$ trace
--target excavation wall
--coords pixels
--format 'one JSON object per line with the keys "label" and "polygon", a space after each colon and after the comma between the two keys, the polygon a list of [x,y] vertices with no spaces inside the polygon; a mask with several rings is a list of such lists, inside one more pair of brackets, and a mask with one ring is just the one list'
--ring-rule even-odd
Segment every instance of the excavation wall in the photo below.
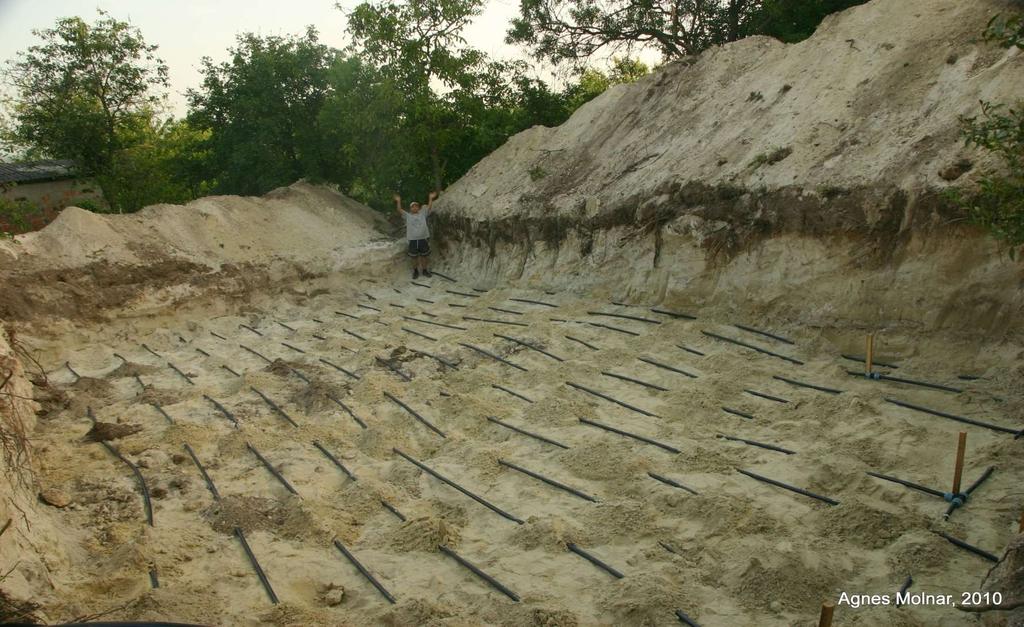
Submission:
{"label": "excavation wall", "polygon": [[978,115],[978,101],[1014,102],[1024,86],[1021,54],[977,41],[991,16],[1012,6],[1006,2],[902,1],[878,0],[828,18],[810,40],[790,46],[765,38],[750,38],[665,67],[637,83],[613,88],[585,106],[560,128],[535,127],[514,137],[453,186],[438,205],[447,255],[497,281],[513,279],[567,289],[604,290],[612,299],[711,306],[808,325],[907,326],[931,331],[939,329],[998,337],[1022,331],[1022,268],[984,234],[970,228],[944,193],[952,186],[966,184],[991,165],[982,154],[965,148],[959,134],[960,116]]}

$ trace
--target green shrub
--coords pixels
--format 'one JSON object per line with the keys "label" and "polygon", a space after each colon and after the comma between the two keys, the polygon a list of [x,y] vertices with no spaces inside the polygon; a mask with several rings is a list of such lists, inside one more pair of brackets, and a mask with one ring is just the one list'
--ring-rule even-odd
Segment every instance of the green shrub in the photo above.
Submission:
{"label": "green shrub", "polygon": [[21,233],[34,229],[33,221],[40,213],[40,209],[33,203],[23,200],[13,200],[0,196],[0,230],[6,234]]}

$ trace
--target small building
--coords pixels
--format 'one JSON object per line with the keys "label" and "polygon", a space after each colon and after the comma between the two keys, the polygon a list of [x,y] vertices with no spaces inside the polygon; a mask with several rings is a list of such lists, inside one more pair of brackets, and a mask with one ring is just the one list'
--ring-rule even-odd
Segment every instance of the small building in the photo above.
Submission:
{"label": "small building", "polygon": [[46,160],[15,163],[0,163],[0,197],[14,201],[27,202],[43,213],[55,211],[74,204],[78,201],[88,199],[92,205],[106,206],[102,193],[97,185],[92,180],[81,178],[77,175],[75,163],[71,160]]}

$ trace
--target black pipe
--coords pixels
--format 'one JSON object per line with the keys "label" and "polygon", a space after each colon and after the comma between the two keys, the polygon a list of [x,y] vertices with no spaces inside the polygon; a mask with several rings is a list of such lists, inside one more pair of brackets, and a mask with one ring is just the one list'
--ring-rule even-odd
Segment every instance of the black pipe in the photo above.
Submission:
{"label": "black pipe", "polygon": [[460,345],[475,351],[507,365],[518,369],[524,372],[528,372],[528,369],[505,359],[486,350],[467,343],[459,342]]}
{"label": "black pipe", "polygon": [[325,322],[315,317],[310,319],[316,323],[322,324]]}
{"label": "black pipe", "polygon": [[494,336],[497,337],[502,338],[540,353],[553,359],[560,362],[564,362],[564,359],[528,342],[506,335],[495,333]]}
{"label": "black pipe", "polygon": [[444,290],[448,293],[465,297],[472,298],[479,298],[479,295],[475,294],[468,293],[455,290]]}
{"label": "black pipe", "polygon": [[260,565],[257,559],[246,540],[243,532],[240,527],[235,527],[234,530],[236,536],[240,541],[245,552],[248,558],[270,599],[273,604],[277,605],[279,601],[266,575]]}
{"label": "black pipe", "polygon": [[227,340],[227,338],[213,331],[210,331],[211,335],[223,340]]}
{"label": "black pipe", "polygon": [[804,489],[788,484],[754,473],[741,469],[735,469],[740,473],[757,480],[813,498],[827,503],[832,506],[839,505],[839,501],[823,496],[814,493]]}
{"label": "black pipe", "polygon": [[558,305],[536,300],[517,298],[509,298],[508,300],[512,301],[532,304],[544,306],[551,308],[558,308]]}
{"label": "black pipe", "polygon": [[394,604],[396,603],[395,599],[384,587],[358,560],[338,539],[334,539],[333,543],[338,549],[349,561],[385,598],[389,603]]}
{"label": "black pipe", "polygon": [[[862,363],[866,363],[866,358],[848,354],[841,354],[841,357],[848,360]],[[875,360],[873,360],[873,366],[886,367],[886,368],[897,369],[900,367],[890,363],[886,363]]]}
{"label": "black pipe", "polygon": [[248,325],[243,324],[239,324],[239,328],[244,328],[262,337],[263,335],[261,332],[254,328]]}
{"label": "black pipe", "polygon": [[155,409],[167,420],[169,424],[174,424],[174,421],[170,415],[158,404],[154,402],[148,403]]}
{"label": "black pipe", "polygon": [[285,419],[295,427],[299,426],[285,411],[266,395],[254,387],[250,386],[250,389],[261,397],[268,406],[276,413]]}
{"label": "black pipe", "polygon": [[492,384],[491,387],[505,392],[511,395],[521,399],[529,403],[533,403],[534,401],[523,395],[510,389],[497,384]]}
{"label": "black pipe", "polygon": [[411,281],[411,284],[417,286],[425,288],[432,289],[432,288],[433,287],[428,284],[421,283],[416,281]]}
{"label": "black pipe", "polygon": [[403,315],[402,318],[408,320],[436,326],[459,330],[469,330],[465,327],[427,320],[417,318]]}
{"label": "black pipe", "polygon": [[134,374],[133,376],[137,382],[143,390],[144,392],[147,388],[147,387],[143,382],[138,374]]}
{"label": "black pipe", "polygon": [[944,492],[919,484],[891,476],[873,472],[868,470],[866,474],[873,477],[899,484],[942,499],[944,498]]}
{"label": "black pipe", "polygon": [[[367,309],[378,312],[382,312],[382,310],[374,306],[361,303],[356,303],[356,306],[362,308]],[[343,313],[340,315],[349,315]],[[334,312],[337,313],[342,313],[340,312]],[[353,317],[355,316],[350,316]]]}
{"label": "black pipe", "polygon": [[281,342],[281,346],[282,345],[288,348],[301,354],[305,354],[307,352],[305,351],[285,342]]}
{"label": "black pipe", "polygon": [[717,437],[730,441],[734,441],[743,443],[749,445],[779,452],[789,455],[796,454],[796,451],[789,450],[778,446],[757,441],[721,434],[717,434]]}
{"label": "black pipe", "polygon": [[270,359],[256,351],[244,345],[240,344],[239,345],[242,349],[260,358],[268,363],[272,364],[273,360]]}
{"label": "black pipe", "polygon": [[652,472],[647,472],[648,476],[658,481],[677,488],[682,489],[695,495],[700,493],[669,478]]}
{"label": "black pipe", "polygon": [[[339,311],[335,311],[334,314],[346,317],[356,320],[361,320],[361,318],[357,316],[345,312]],[[380,311],[379,309],[372,307],[366,306],[376,311]]]}
{"label": "black pipe", "polygon": [[308,385],[311,385],[311,380],[302,373],[293,367],[288,366],[290,372],[299,378]]}
{"label": "black pipe", "polygon": [[486,419],[491,422],[499,425],[516,432],[546,443],[556,446],[563,449],[568,450],[570,447],[557,441],[520,428],[505,422],[493,416],[487,416]]}
{"label": "black pipe", "polygon": [[948,534],[941,531],[934,531],[939,535],[948,541],[957,546],[995,563],[1000,562],[999,558],[995,555]]}
{"label": "black pipe", "polygon": [[405,307],[406,306],[398,304],[392,303],[387,303],[392,307],[404,309]]}
{"label": "black pipe", "polygon": [[195,350],[201,354],[207,357],[211,357],[211,355],[207,352],[200,348],[196,347]]}
{"label": "black pipe", "polygon": [[669,389],[662,386],[626,376],[602,370],[601,375],[632,383],[645,387],[661,391],[670,391]]}
{"label": "black pipe", "polygon": [[774,375],[773,378],[795,386],[807,388],[832,394],[840,394],[844,391],[836,389],[829,388],[813,384],[798,381],[777,375]]}
{"label": "black pipe", "polygon": [[431,304],[436,304],[436,301],[431,300],[417,297],[416,299],[417,301],[426,303]]}
{"label": "black pipe", "polygon": [[184,379],[191,385],[195,385],[193,381],[183,372],[171,362],[166,362],[169,367]]}
{"label": "black pipe", "polygon": [[957,376],[958,379],[969,381],[974,381],[979,380],[983,377],[972,375],[962,374]]}
{"label": "black pipe", "polygon": [[795,345],[795,342],[784,337],[751,327],[734,323],[733,326],[742,330],[768,337],[791,345]]}
{"label": "black pipe", "polygon": [[297,330],[293,328],[286,324],[279,321],[274,321],[279,325],[283,327],[293,332]]}
{"label": "black pipe", "polygon": [[785,399],[764,393],[749,389],[744,389],[744,393],[745,392],[754,396],[781,403],[788,403],[789,401]]}
{"label": "black pipe", "polygon": [[364,421],[359,418],[346,404],[332,395],[328,394],[327,398],[334,402],[347,412],[350,416],[361,428],[366,429],[368,428]]}
{"label": "black pipe", "polygon": [[141,344],[142,347],[153,355],[157,357],[162,359],[162,356],[157,353],[150,348],[145,344]]}
{"label": "black pipe", "polygon": [[[903,596],[913,583],[912,575],[908,575],[907,579],[904,582],[901,587],[897,596],[898,599]],[[895,605],[897,607],[901,607],[902,603],[901,604],[898,600]]]}
{"label": "black pipe", "polygon": [[662,418],[661,416],[647,411],[624,402],[620,401],[600,392],[581,385],[566,381],[565,384],[571,387],[598,397],[633,411],[649,417]]}
{"label": "black pipe", "polygon": [[374,301],[379,300],[367,292],[363,292],[364,297],[365,296],[372,301]]}
{"label": "black pipe", "polygon": [[680,609],[676,609],[675,614],[680,621],[690,627],[701,627],[697,622]]}
{"label": "black pipe", "polygon": [[383,394],[389,399],[398,405],[420,422],[426,426],[441,437],[446,438],[446,434],[406,404],[385,390]]}
{"label": "black pipe", "polygon": [[931,409],[890,398],[885,398],[884,401],[906,408],[915,410],[960,422],[990,429],[999,432],[1014,434],[1020,437],[1018,434],[1024,432],[988,423]]}
{"label": "black pipe", "polygon": [[667,551],[674,554],[678,555],[679,553],[665,542],[658,540],[658,544]]}
{"label": "black pipe", "polygon": [[585,324],[596,327],[603,328],[625,334],[632,336],[639,337],[641,334],[633,331],[601,323],[589,322],[589,321]]}
{"label": "black pipe", "polygon": [[563,490],[580,498],[592,502],[598,502],[597,499],[583,492],[540,474],[499,458],[498,463],[504,466],[512,469],[559,489]]}
{"label": "black pipe", "polygon": [[440,474],[396,448],[392,448],[394,452],[430,475],[446,484],[498,514],[518,524],[524,524],[524,521],[509,513],[501,509],[481,497],[480,497]]}
{"label": "black pipe", "polygon": [[520,597],[515,593],[492,577],[471,563],[460,556],[451,549],[440,543],[437,548],[443,553],[451,557],[490,585],[516,602],[520,602]]}
{"label": "black pipe", "polygon": [[503,324],[513,326],[528,327],[531,325],[525,323],[486,318],[482,318],[471,316],[462,316],[462,319],[495,324]]}
{"label": "black pipe", "polygon": [[500,307],[488,306],[487,309],[513,315],[517,315],[521,316],[524,315],[524,312],[501,308]]}
{"label": "black pipe", "polygon": [[293,495],[300,496],[298,492],[295,489],[273,465],[261,454],[250,443],[246,442],[246,446],[284,487]]}
{"label": "black pipe", "polygon": [[684,375],[690,378],[698,378],[698,375],[693,374],[675,367],[662,363],[646,357],[638,357],[637,359],[643,362],[665,370]]}
{"label": "black pipe", "polygon": [[347,334],[363,341],[367,341],[365,337],[362,336],[355,332],[345,328],[342,328],[342,331]]}
{"label": "black pipe", "polygon": [[404,381],[408,382],[412,380],[410,376],[403,372],[397,367],[392,364],[388,361],[383,359],[378,356],[375,356],[375,360],[379,363],[383,365],[388,369],[394,373],[400,376]]}
{"label": "black pipe", "polygon": [[703,330],[701,332],[707,336],[744,347],[766,355],[772,356],[797,365],[804,365],[804,362],[756,346],[745,342]]}
{"label": "black pipe", "polygon": [[323,358],[320,358],[319,361],[338,370],[342,372],[348,376],[356,380],[360,380],[360,377],[356,374]]}
{"label": "black pipe", "polygon": [[126,458],[114,447],[105,441],[99,442],[110,452],[129,467],[133,472],[140,486],[143,495],[144,505],[147,521],[150,526],[155,526],[153,518],[153,510],[148,487],[138,467]]}
{"label": "black pipe", "polygon": [[728,407],[722,406],[721,409],[727,413],[741,417],[750,420],[754,420],[755,418],[753,415],[736,410]]}
{"label": "black pipe", "polygon": [[149,575],[152,589],[156,589],[160,587],[157,569],[154,567],[149,570]]}
{"label": "black pipe", "polygon": [[467,305],[463,304],[455,303],[447,303],[447,306],[455,308],[468,308]]}
{"label": "black pipe", "polygon": [[394,515],[399,518],[402,522],[406,522],[407,518],[399,511],[393,506],[388,503],[382,499],[379,500],[382,506]]}
{"label": "black pipe", "polygon": [[581,423],[596,427],[622,436],[630,438],[653,445],[673,453],[679,454],[681,451],[674,447],[640,435],[629,432],[601,423],[582,418],[577,418]]}
{"label": "black pipe", "polygon": [[564,335],[565,338],[578,343],[592,350],[596,351],[600,350],[599,347],[593,345],[583,340],[569,335]]}
{"label": "black pipe", "polygon": [[622,573],[581,548],[574,543],[570,542],[566,544],[567,549],[579,555],[596,566],[604,570],[615,577],[620,579],[624,577]]}
{"label": "black pipe", "polygon": [[705,356],[706,354],[702,352],[683,345],[675,345],[679,348],[683,350],[699,356]]}
{"label": "black pipe", "polygon": [[962,389],[944,385],[891,376],[880,373],[873,372],[869,374],[861,371],[847,370],[848,375],[875,380],[889,381],[929,388],[956,393],[963,393]]}
{"label": "black pipe", "polygon": [[208,488],[215,500],[220,500],[220,495],[212,479],[209,475],[188,443],[184,443],[184,447],[199,470]]}
{"label": "black pipe", "polygon": [[437,338],[432,337],[409,328],[403,326],[399,328],[406,332],[434,342],[438,341]]}
{"label": "black pipe", "polygon": [[960,500],[951,500],[943,517],[947,520],[956,509],[965,505],[966,498],[991,476],[994,471],[995,467],[989,466],[982,474],[971,486],[967,488],[963,494],[950,496],[959,496]]}
{"label": "black pipe", "polygon": [[449,361],[441,357],[427,352],[414,349],[409,349],[411,352],[428,357],[437,361],[443,365],[454,369],[458,369],[458,363]]}
{"label": "black pipe", "polygon": [[667,310],[659,308],[650,308],[650,311],[660,314],[669,316],[673,318],[681,319],[696,320],[696,316],[688,314],[678,312],[674,312]]}
{"label": "black pipe", "polygon": [[219,402],[206,394],[203,394],[203,397],[214,405],[216,409],[222,413],[226,417],[234,424],[235,428],[239,428],[239,423],[236,417]]}
{"label": "black pipe", "polygon": [[616,318],[631,320],[652,324],[661,324],[661,321],[643,317],[626,314],[592,311],[586,311],[587,315],[611,317]]}
{"label": "black pipe", "polygon": [[429,312],[424,309],[425,310],[421,310],[421,314],[427,316],[431,318],[437,318],[439,317],[435,314]]}
{"label": "black pipe", "polygon": [[225,365],[220,365],[221,368],[226,370],[237,377],[241,377],[242,375],[230,368],[229,366]]}
{"label": "black pipe", "polygon": [[321,335],[314,333],[310,335],[312,337],[319,340],[324,341],[328,340],[327,339],[327,338]]}
{"label": "black pipe", "polygon": [[454,283],[458,282],[456,280],[438,271],[434,270],[431,270],[432,274],[439,276],[444,279],[450,282]]}
{"label": "black pipe", "polygon": [[350,470],[345,467],[343,463],[339,460],[329,451],[318,442],[313,440],[313,445],[323,453],[337,467],[347,476],[353,481],[357,481],[356,477]]}

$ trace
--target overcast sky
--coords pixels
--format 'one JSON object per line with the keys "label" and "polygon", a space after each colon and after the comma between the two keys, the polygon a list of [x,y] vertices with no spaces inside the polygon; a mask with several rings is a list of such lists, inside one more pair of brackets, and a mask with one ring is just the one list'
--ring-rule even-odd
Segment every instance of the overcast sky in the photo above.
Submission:
{"label": "overcast sky", "polygon": [[[159,46],[158,55],[168,64],[171,87],[168,101],[177,116],[185,114],[184,90],[200,84],[199,59],[206,55],[217,61],[226,59],[226,49],[234,44],[236,33],[251,31],[263,35],[285,35],[301,33],[310,23],[317,28],[322,42],[335,47],[345,47],[345,14],[336,7],[333,0],[0,0],[0,61],[12,58],[18,52],[37,42],[31,31],[51,27],[59,17],[79,16],[90,22],[95,20],[99,8],[140,28],[146,41]],[[503,42],[509,21],[517,12],[518,0],[487,0],[486,10],[464,34],[470,44],[497,58],[523,56]],[[359,4],[358,0],[341,0],[349,10]]]}

